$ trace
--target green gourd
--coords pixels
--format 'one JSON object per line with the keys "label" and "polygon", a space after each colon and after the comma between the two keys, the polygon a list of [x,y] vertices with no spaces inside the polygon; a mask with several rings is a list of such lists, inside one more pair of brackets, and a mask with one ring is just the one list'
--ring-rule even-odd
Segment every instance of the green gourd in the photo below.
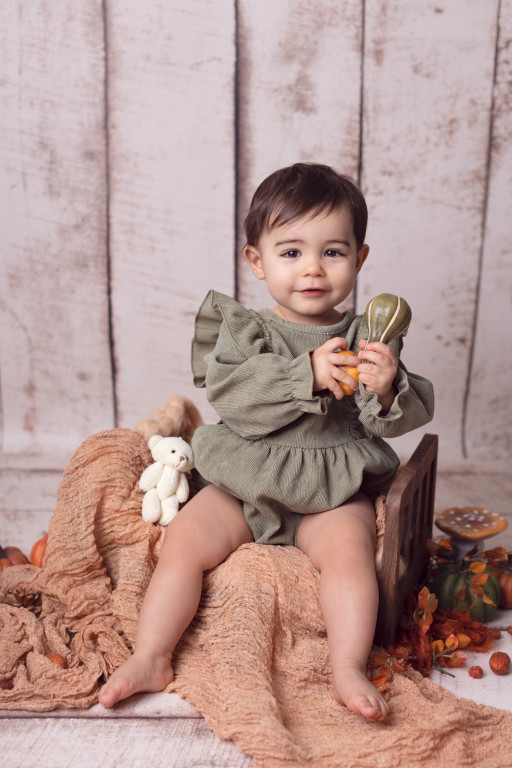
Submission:
{"label": "green gourd", "polygon": [[481,622],[487,622],[494,616],[500,597],[500,588],[496,577],[489,569],[482,572],[488,576],[487,582],[482,586],[483,593],[495,604],[491,605],[484,602],[483,596],[474,592],[472,588],[473,574],[468,571],[459,563],[448,563],[442,567],[429,585],[430,591],[434,593],[438,599],[438,607],[442,610],[469,610],[472,619]]}
{"label": "green gourd", "polygon": [[387,343],[394,338],[401,335],[405,335],[410,324],[412,315],[411,310],[405,299],[388,293],[383,293],[373,298],[368,304],[365,311],[365,318],[368,328],[368,337],[367,344],[374,342]]}

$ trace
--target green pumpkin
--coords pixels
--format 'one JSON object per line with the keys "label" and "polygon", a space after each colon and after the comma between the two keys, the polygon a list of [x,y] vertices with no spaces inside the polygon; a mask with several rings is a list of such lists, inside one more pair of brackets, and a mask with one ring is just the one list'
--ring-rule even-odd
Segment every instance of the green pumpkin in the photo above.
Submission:
{"label": "green pumpkin", "polygon": [[[438,607],[442,610],[469,610],[472,619],[482,623],[488,622],[494,615],[499,602],[500,590],[498,582],[494,574],[488,570],[483,571],[488,577],[487,581],[482,588],[485,595],[494,602],[494,606],[483,602],[482,596],[474,593],[471,587],[473,574],[467,571],[466,565],[449,563],[443,566],[430,584],[430,591],[434,593],[438,600]],[[464,599],[460,599],[461,595]]]}
{"label": "green pumpkin", "polygon": [[368,304],[365,311],[365,317],[368,328],[368,343],[377,342],[387,343],[395,337],[405,334],[410,324],[412,315],[409,305],[403,298],[387,293],[383,293],[373,298]]}

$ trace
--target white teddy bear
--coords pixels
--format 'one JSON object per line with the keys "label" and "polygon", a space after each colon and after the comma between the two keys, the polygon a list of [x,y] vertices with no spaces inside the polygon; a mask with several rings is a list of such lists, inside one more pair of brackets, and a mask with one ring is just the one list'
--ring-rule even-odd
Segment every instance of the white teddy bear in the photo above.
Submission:
{"label": "white teddy bear", "polygon": [[185,471],[192,468],[194,464],[193,454],[191,446],[180,437],[163,437],[159,435],[154,435],[149,438],[148,444],[155,462],[146,468],[142,474],[139,483],[139,488],[145,492],[142,507],[142,517],[147,522],[158,522],[162,525],[167,526],[178,512],[179,504],[186,501],[189,494],[189,487]]}

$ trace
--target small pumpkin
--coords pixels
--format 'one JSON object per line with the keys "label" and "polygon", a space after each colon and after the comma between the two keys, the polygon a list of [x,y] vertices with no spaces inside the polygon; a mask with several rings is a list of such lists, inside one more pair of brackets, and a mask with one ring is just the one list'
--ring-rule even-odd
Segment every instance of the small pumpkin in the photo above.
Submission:
{"label": "small pumpkin", "polygon": [[500,588],[500,596],[499,607],[502,609],[508,610],[512,609],[512,553],[507,553],[508,562],[495,570],[493,569],[497,577]]}
{"label": "small pumpkin", "polygon": [[48,533],[45,533],[42,538],[35,542],[31,550],[30,557],[30,562],[34,565],[38,567],[42,567],[47,547]]}
{"label": "small pumpkin", "polygon": [[468,669],[468,673],[472,678],[477,679],[481,679],[483,676],[483,670],[481,666],[475,665],[476,666],[472,666]]}
{"label": "small pumpkin", "polygon": [[[359,375],[357,367],[351,366],[343,366],[344,371],[354,378],[356,382],[359,381]],[[340,386],[343,391],[345,395],[354,395],[354,390],[346,384],[342,382],[339,382]],[[353,356],[357,358],[356,354],[350,350],[339,350],[339,353]]]}
{"label": "small pumpkin", "polygon": [[[438,599],[438,605],[441,610],[468,610],[473,620],[483,623],[489,622],[495,613],[500,599],[500,588],[496,576],[487,568],[481,568],[478,574],[472,572],[467,568],[467,563],[447,563],[442,565],[430,585],[430,591],[434,593]],[[488,576],[484,582],[483,576]],[[474,581],[476,576],[480,577]]]}
{"label": "small pumpkin", "polygon": [[15,565],[30,563],[28,559],[18,547],[10,546],[4,548],[0,546],[0,571]]}

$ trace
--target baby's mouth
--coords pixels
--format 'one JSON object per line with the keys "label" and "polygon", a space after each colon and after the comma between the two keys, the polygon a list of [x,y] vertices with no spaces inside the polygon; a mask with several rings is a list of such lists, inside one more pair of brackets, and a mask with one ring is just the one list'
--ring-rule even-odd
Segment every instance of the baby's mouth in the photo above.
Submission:
{"label": "baby's mouth", "polygon": [[305,288],[307,289],[303,289],[299,292],[303,295],[310,296],[319,296],[324,294],[326,290],[319,288]]}

